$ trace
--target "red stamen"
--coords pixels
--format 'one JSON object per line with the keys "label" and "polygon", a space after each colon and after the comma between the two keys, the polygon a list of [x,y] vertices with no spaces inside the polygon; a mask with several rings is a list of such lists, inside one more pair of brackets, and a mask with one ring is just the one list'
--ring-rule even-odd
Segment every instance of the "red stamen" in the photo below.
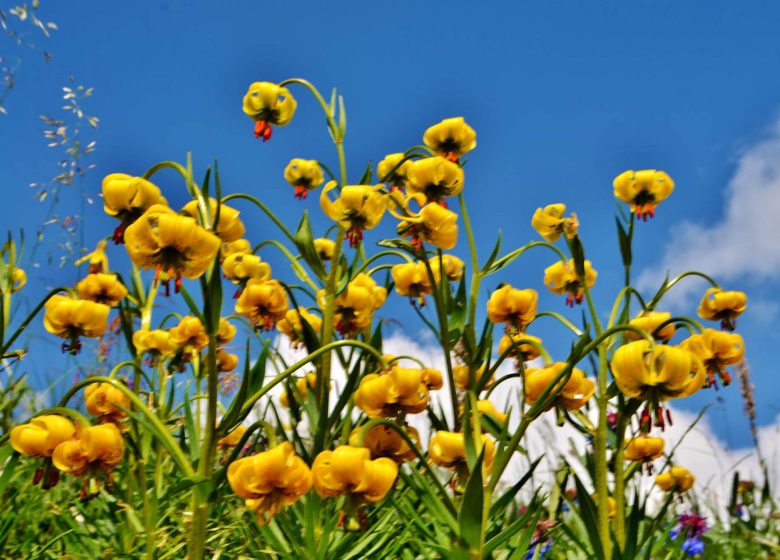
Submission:
{"label": "red stamen", "polygon": [[43,476],[43,469],[44,468],[40,467],[35,471],[32,484],[37,485],[41,480]]}
{"label": "red stamen", "polygon": [[240,296],[242,292],[242,288],[240,286],[235,292],[233,295],[233,299],[238,299]]}
{"label": "red stamen", "polygon": [[179,294],[181,289],[182,283],[182,276],[180,271],[176,271],[175,286],[175,293]]}
{"label": "red stamen", "polygon": [[350,248],[354,248],[359,245],[363,238],[363,233],[361,228],[357,226],[351,226],[345,233],[344,239],[349,240],[349,244]]}
{"label": "red stamen", "polygon": [[82,480],[82,485],[81,490],[79,495],[79,499],[82,501],[86,500],[87,495],[88,485],[88,481],[86,477]]}
{"label": "red stamen", "polygon": [[453,151],[449,151],[451,152],[446,152],[442,154],[443,156],[444,157],[454,163],[458,163],[458,155]]}
{"label": "red stamen", "polygon": [[448,207],[445,199],[443,198],[441,198],[437,200],[438,204],[443,208],[447,209]]}
{"label": "red stamen", "polygon": [[264,120],[256,121],[254,129],[254,135],[256,139],[262,137],[264,142],[268,141],[271,138],[272,130],[271,126]]}
{"label": "red stamen", "polygon": [[574,296],[570,293],[568,293],[566,299],[566,305],[571,308],[575,307],[574,306],[574,300],[575,302]]}
{"label": "red stamen", "polygon": [[308,190],[303,186],[299,185],[295,187],[294,193],[294,197],[297,199],[302,200],[306,199],[308,194]]}
{"label": "red stamen", "polygon": [[123,223],[116,227],[113,233],[112,238],[114,244],[124,244],[124,235],[126,228],[126,224]]}

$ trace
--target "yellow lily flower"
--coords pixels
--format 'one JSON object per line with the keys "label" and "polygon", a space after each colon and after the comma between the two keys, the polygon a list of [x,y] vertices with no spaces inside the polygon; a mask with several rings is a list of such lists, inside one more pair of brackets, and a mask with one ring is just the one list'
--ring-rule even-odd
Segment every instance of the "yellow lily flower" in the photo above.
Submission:
{"label": "yellow lily flower", "polygon": [[225,345],[230,343],[234,338],[236,334],[237,329],[225,318],[221,317],[218,324],[218,329],[216,335],[217,343],[221,345]]}
{"label": "yellow lily flower", "polygon": [[506,355],[510,357],[515,357],[519,361],[526,362],[537,358],[540,354],[539,350],[527,341],[531,341],[541,346],[542,342],[540,338],[521,332],[504,334],[499,342],[498,353],[501,356]]}
{"label": "yellow lily flower", "polygon": [[292,346],[296,348],[303,344],[303,336],[304,328],[302,322],[302,317],[315,333],[321,333],[322,321],[320,317],[308,312],[303,306],[296,309],[290,309],[286,312],[285,317],[277,323],[277,330],[289,338]]}
{"label": "yellow lily flower", "polygon": [[314,486],[318,494],[323,497],[331,497],[347,494],[351,495],[367,502],[377,502],[383,499],[395,482],[398,472],[397,464],[389,458],[370,459],[370,453],[367,448],[342,445],[332,451],[328,450],[322,452],[315,458],[312,468]]}
{"label": "yellow lily flower", "polygon": [[401,163],[404,158],[404,153],[393,153],[387,155],[383,160],[378,163],[377,168],[377,173],[380,182],[390,184],[392,189],[398,189],[404,187],[408,184],[408,171],[413,162],[408,159]]}
{"label": "yellow lily flower", "polygon": [[430,390],[440,390],[443,386],[443,377],[440,370],[433,368],[423,368],[420,370],[421,374],[421,382]]}
{"label": "yellow lily flower", "polygon": [[109,325],[107,320],[110,309],[107,305],[85,300],[76,300],[66,296],[54,295],[45,304],[44,326],[48,332],[62,338],[70,340],[62,344],[62,351],[77,354],[82,346],[78,338],[82,336],[92,338],[101,337]]}
{"label": "yellow lily flower", "polygon": [[[465,390],[470,388],[469,379],[469,366],[464,364],[457,364],[453,366],[453,375],[456,387]],[[479,380],[483,375],[486,367],[484,364],[475,371],[474,378],[475,382]],[[495,380],[493,376],[491,376],[482,389],[483,390],[490,388],[494,384]]]}
{"label": "yellow lily flower", "polygon": [[125,410],[131,407],[130,399],[123,392],[109,383],[94,383],[87,386],[84,391],[84,397],[87,412],[98,418],[102,422],[107,422],[118,423],[125,419],[127,415]]}
{"label": "yellow lily flower", "polygon": [[439,123],[428,128],[425,132],[423,138],[424,143],[433,151],[452,161],[457,161],[458,157],[474,149],[477,145],[476,138],[476,133],[473,128],[466,124],[463,117],[446,118]]}
{"label": "yellow lily flower", "polygon": [[12,429],[10,435],[11,446],[14,450],[24,455],[32,457],[50,457],[59,444],[72,439],[76,432],[75,426],[69,419],[56,415],[42,415],[34,418],[28,423],[17,426]]}
{"label": "yellow lily flower", "polygon": [[78,266],[85,262],[89,262],[88,271],[89,274],[96,273],[109,273],[109,267],[108,258],[106,253],[107,241],[105,240],[100,240],[93,251],[76,260],[74,264]]}
{"label": "yellow lily flower", "polygon": [[218,348],[216,354],[217,366],[218,372],[230,372],[235,370],[239,363],[239,359],[237,355],[226,351],[222,348]]}
{"label": "yellow lily flower", "polygon": [[506,413],[500,412],[496,409],[494,404],[489,400],[484,399],[477,401],[477,409],[479,413],[485,415],[490,416],[495,419],[495,421],[501,424],[505,422],[507,417]]}
{"label": "yellow lily flower", "polygon": [[285,126],[291,121],[298,104],[287,88],[268,82],[256,82],[251,84],[243,99],[243,112],[255,121],[254,136],[258,138],[262,137],[264,143],[272,137],[272,125]]}
{"label": "yellow lily flower", "polygon": [[180,321],[178,325],[170,329],[170,340],[175,347],[182,350],[185,359],[191,359],[198,355],[209,343],[209,338],[200,319],[193,316],[185,316]]}
{"label": "yellow lily flower", "polygon": [[59,444],[55,449],[52,455],[52,462],[56,468],[63,472],[79,476],[86,474],[90,470],[110,471],[123,459],[125,444],[120,431],[114,423],[105,423],[97,426],[88,426],[77,431],[76,438]]}
{"label": "yellow lily flower", "polygon": [[563,216],[567,207],[563,204],[558,203],[539,208],[534,213],[531,222],[532,227],[547,241],[552,243],[558,240],[562,233],[566,235],[567,239],[572,239],[577,233],[579,223],[576,214],[572,213],[568,219]]}
{"label": "yellow lily flower", "polygon": [[656,345],[651,348],[647,340],[643,339],[620,346],[612,356],[611,367],[618,388],[628,397],[657,402],[686,397],[700,390],[705,382],[705,370],[700,360],[691,352],[684,348],[662,345]]}
{"label": "yellow lily flower", "polygon": [[457,282],[462,278],[465,266],[463,261],[454,255],[448,254],[443,254],[440,261],[438,257],[435,257],[430,260],[430,265],[436,282],[441,283],[441,271],[443,270],[445,275],[450,282]]}
{"label": "yellow lily flower", "polygon": [[313,240],[314,247],[320,259],[324,262],[330,261],[333,257],[335,250],[335,243],[333,240],[326,238],[318,238]]}
{"label": "yellow lily flower", "polygon": [[363,230],[373,229],[380,221],[387,207],[386,197],[381,193],[382,185],[349,185],[342,187],[340,194],[334,202],[330,200],[328,193],[337,186],[337,181],[329,181],[321,191],[320,200],[321,208],[326,215],[346,230],[345,239],[349,240],[350,247],[358,247],[363,237]]}
{"label": "yellow lily flower", "polygon": [[[658,327],[663,323],[669,320],[672,315],[668,312],[643,311],[635,318],[630,321],[629,325],[642,329],[652,336],[658,341],[668,342],[674,335],[676,331],[676,327],[673,323],[669,323],[659,330]],[[630,340],[638,340],[642,338],[639,334],[631,331],[625,331],[626,338]]]}
{"label": "yellow lily flower", "polygon": [[[219,220],[213,232],[222,240],[222,243],[232,243],[240,240],[245,232],[245,227],[243,223],[239,218],[240,212],[224,204],[219,204]],[[189,216],[197,221],[199,225],[203,225],[199,214],[199,209],[197,200],[193,200],[184,205],[181,211],[185,216]],[[209,205],[212,219],[216,219],[217,215],[217,200],[213,198],[209,198]]]}
{"label": "yellow lily flower", "polygon": [[371,418],[393,417],[399,413],[415,414],[423,411],[427,408],[431,387],[441,387],[441,376],[431,375],[430,371],[393,365],[388,372],[368,374],[361,379],[359,386],[354,395],[354,403]]}
{"label": "yellow lily flower", "polygon": [[14,267],[10,274],[10,290],[13,294],[19,291],[27,284],[27,274],[22,268]]}
{"label": "yellow lily flower", "polygon": [[715,373],[719,376],[725,386],[731,384],[731,375],[724,369],[728,366],[742,362],[744,358],[744,342],[742,336],[736,333],[729,333],[706,328],[701,334],[692,335],[681,343],[680,347],[685,348],[700,359],[703,363],[707,372],[707,386],[717,386],[715,379]]}
{"label": "yellow lily flower", "polygon": [[425,295],[431,294],[433,290],[431,279],[423,262],[410,262],[396,265],[391,268],[391,272],[395,285],[395,290],[399,295],[417,299],[421,307],[425,305]]}
{"label": "yellow lily flower", "polygon": [[698,310],[698,315],[703,319],[708,320],[721,321],[721,327],[730,331],[734,330],[736,322],[736,318],[745,310],[747,297],[745,293],[740,291],[724,291],[718,288],[710,288],[705,293],[700,303]]}
{"label": "yellow lily flower", "polygon": [[178,348],[172,339],[169,331],[160,329],[151,330],[145,329],[137,330],[133,335],[133,343],[138,354],[149,353],[148,365],[155,365],[160,358],[165,359],[174,355]]}
{"label": "yellow lily flower", "polygon": [[632,212],[636,214],[639,219],[644,221],[654,216],[656,206],[670,195],[675,187],[674,182],[669,175],[662,171],[650,170],[637,171],[629,170],[622,173],[615,178],[613,183],[614,191],[614,196],[629,204]]}
{"label": "yellow lily flower", "polygon": [[[368,448],[372,459],[383,457],[389,458],[399,465],[416,458],[416,453],[401,436],[397,431],[385,425],[377,425],[370,428],[364,435],[362,444],[357,444],[364,428],[360,426],[353,429],[349,438],[349,446]],[[404,426],[404,429],[412,440],[419,443],[419,435],[416,429],[410,426]]]}
{"label": "yellow lily flower", "polygon": [[125,240],[128,253],[132,261],[141,268],[156,270],[155,281],[157,281],[161,272],[167,272],[169,280],[165,280],[166,292],[168,291],[168,281],[175,275],[175,292],[179,292],[182,276],[192,279],[200,277],[209,267],[220,248],[221,243],[219,237],[199,226],[193,218],[179,215],[166,206],[154,205],[125,230]]}
{"label": "yellow lily flower", "polygon": [[663,490],[667,492],[685,492],[689,490],[693,487],[695,480],[694,475],[685,468],[677,466],[673,466],[670,470],[664,473],[660,474],[656,477],[656,485]]}
{"label": "yellow lily flower", "polygon": [[[430,439],[428,452],[430,461],[437,465],[454,471],[457,467],[466,463],[466,453],[463,433],[457,432],[451,432],[439,430]],[[495,456],[495,445],[492,439],[483,434],[481,443],[485,450],[484,455],[483,464],[486,472],[490,472]]]}
{"label": "yellow lily flower", "polygon": [[[360,273],[349,283],[344,291],[336,297],[334,318],[336,330],[344,336],[351,336],[357,332],[365,330],[369,328],[375,311],[383,305],[386,299],[387,293],[385,288],[378,285],[368,274]],[[324,309],[326,305],[325,290],[320,290],[317,295],[317,301],[320,308]]]}
{"label": "yellow lily flower", "polygon": [[589,289],[593,287],[598,273],[593,269],[590,260],[584,260],[584,267],[585,277],[584,281],[577,276],[573,260],[571,258],[568,262],[558,261],[545,269],[544,276],[544,283],[552,293],[557,294],[567,293],[566,305],[573,308],[575,302],[580,305],[584,298],[585,286]]}
{"label": "yellow lily flower", "polygon": [[662,438],[652,437],[646,435],[642,435],[638,437],[630,439],[625,443],[625,451],[624,456],[626,460],[637,462],[637,461],[648,462],[656,459],[662,456],[664,451],[665,443]]}
{"label": "yellow lily flower", "polygon": [[119,280],[115,274],[97,273],[91,273],[76,284],[76,291],[81,299],[103,304],[113,307],[126,297],[128,290]]}
{"label": "yellow lily flower", "polygon": [[277,322],[284,318],[289,307],[289,303],[286,291],[280,282],[276,280],[263,281],[258,279],[250,279],[235,304],[236,313],[244,315],[251,320],[255,327],[264,330],[271,330]]}
{"label": "yellow lily flower", "polygon": [[462,168],[457,164],[443,157],[435,156],[414,161],[408,169],[408,180],[407,187],[410,194],[420,193],[424,195],[428,201],[437,202],[446,207],[442,198],[458,195],[462,191],[464,184],[464,173]]}
{"label": "yellow lily flower", "polygon": [[[303,399],[305,399],[309,390],[313,390],[316,388],[317,376],[315,372],[309,372],[305,376],[295,379],[295,386]],[[285,407],[289,407],[289,401],[290,395],[285,391],[280,394],[279,399],[280,404]],[[297,403],[298,398],[297,394],[293,393],[293,397]]]}
{"label": "yellow lily flower", "polygon": [[220,258],[222,262],[229,256],[235,253],[252,253],[252,244],[246,239],[239,239],[232,242],[222,243],[220,249]]}
{"label": "yellow lily flower", "polygon": [[239,426],[234,429],[228,434],[217,442],[217,447],[222,450],[226,450],[234,448],[240,441],[248,429],[244,426]]}
{"label": "yellow lily flower", "polygon": [[247,508],[256,512],[259,524],[265,525],[283,508],[297,501],[312,488],[312,473],[304,461],[294,453],[292,446],[289,442],[285,442],[267,451],[232,462],[228,467],[227,478],[233,492],[245,501]]}
{"label": "yellow lily flower", "polygon": [[505,323],[513,329],[522,330],[535,318],[537,312],[538,294],[534,289],[515,289],[508,283],[491,293],[487,306],[487,312],[488,320],[494,324]]}
{"label": "yellow lily flower", "polygon": [[436,202],[432,202],[424,205],[416,215],[412,213],[408,216],[399,216],[402,220],[396,228],[399,235],[412,238],[411,242],[420,252],[422,249],[422,242],[426,242],[441,249],[450,250],[456,245],[458,233],[457,214],[453,212]]}
{"label": "yellow lily flower", "polygon": [[[256,279],[262,281],[266,281],[270,279],[271,275],[271,268],[269,264],[262,261],[258,255],[246,252],[229,254],[224,260],[222,264],[223,275],[233,283],[244,287],[250,279]],[[241,288],[235,293],[240,295]]]}
{"label": "yellow lily flower", "polygon": [[113,235],[113,241],[118,244],[123,242],[125,229],[142,215],[150,208],[155,205],[168,206],[165,198],[161,196],[160,189],[148,180],[120,173],[115,173],[106,176],[102,182],[102,191],[104,203],[104,210],[107,214],[120,220],[121,224],[116,229]]}
{"label": "yellow lily flower", "polygon": [[316,189],[324,181],[323,172],[316,160],[307,160],[299,158],[293,158],[285,168],[284,175],[285,180],[295,189],[294,194],[295,198],[300,199],[307,199],[308,191]]}
{"label": "yellow lily flower", "polygon": [[[593,380],[586,378],[584,372],[577,368],[573,368],[570,378],[566,382],[559,380],[548,395],[556,395],[551,406],[558,406],[570,410],[576,410],[585,405],[595,392],[595,384]],[[545,390],[553,384],[555,379],[568,365],[564,362],[558,362],[542,368],[528,368],[524,370],[525,386],[525,399],[527,404],[535,404]]]}

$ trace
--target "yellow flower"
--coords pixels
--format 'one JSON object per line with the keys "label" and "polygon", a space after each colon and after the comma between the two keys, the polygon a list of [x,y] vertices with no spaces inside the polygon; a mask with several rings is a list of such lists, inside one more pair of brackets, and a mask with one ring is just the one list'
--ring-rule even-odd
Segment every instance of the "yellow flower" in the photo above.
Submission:
{"label": "yellow flower", "polygon": [[336,187],[336,181],[329,181],[320,193],[320,204],[323,211],[330,219],[335,221],[346,230],[345,237],[350,243],[350,247],[357,247],[363,237],[362,230],[369,230],[375,227],[380,221],[386,209],[386,197],[381,193],[382,185],[349,185],[342,187],[340,194],[334,202],[329,199],[328,193]]}
{"label": "yellow flower", "polygon": [[[436,465],[453,470],[466,462],[466,453],[463,433],[455,432],[451,432],[439,430],[432,437],[429,443],[429,459]],[[495,445],[492,439],[482,434],[482,446],[484,446],[484,466],[486,472],[490,472],[495,456]]]}
{"label": "yellow flower", "polygon": [[368,374],[361,379],[359,386],[354,395],[354,403],[371,418],[386,417],[392,417],[399,413],[415,414],[424,411],[428,404],[430,387],[441,387],[441,376],[431,375],[430,372],[415,368],[409,368],[393,365],[388,372]]}
{"label": "yellow flower", "polygon": [[576,214],[572,213],[568,219],[564,217],[566,206],[560,203],[549,205],[543,208],[538,208],[534,213],[531,222],[532,227],[547,241],[552,243],[558,240],[562,233],[566,235],[567,239],[572,239],[577,233],[579,224]]}
{"label": "yellow flower", "polygon": [[408,159],[404,161],[404,153],[393,153],[386,156],[377,166],[377,173],[380,182],[390,184],[392,189],[402,188],[408,184],[408,171],[413,162]]}
{"label": "yellow flower", "polygon": [[127,415],[125,410],[130,408],[131,404],[129,398],[119,389],[108,383],[94,383],[87,386],[84,391],[84,397],[87,412],[98,418],[102,422],[111,422],[116,423],[122,421]]}
{"label": "yellow flower", "polygon": [[622,173],[615,178],[613,183],[614,191],[614,196],[629,204],[633,213],[634,211],[639,219],[645,221],[650,217],[654,216],[656,206],[670,195],[674,188],[674,182],[669,175],[662,171],[650,170],[643,170],[637,171],[629,170]]}
{"label": "yellow flower", "polygon": [[287,312],[289,305],[287,294],[281,283],[276,280],[263,281],[258,279],[250,279],[242,292],[235,305],[235,311],[249,318],[255,327],[264,330],[271,330],[276,322],[284,318]]}
{"label": "yellow flower", "polygon": [[593,287],[598,273],[593,269],[590,260],[584,260],[584,267],[585,277],[584,286],[582,279],[578,278],[572,258],[568,262],[558,261],[545,269],[544,278],[544,282],[548,289],[555,294],[560,294],[567,293],[566,303],[569,307],[573,307],[575,303],[579,304],[583,302],[585,287],[589,289]]}
{"label": "yellow flower", "polygon": [[[156,269],[156,280],[162,271],[167,272],[169,279],[176,274],[176,292],[179,291],[182,276],[190,279],[200,277],[212,263],[221,245],[219,237],[199,226],[193,218],[179,215],[166,206],[154,205],[128,228],[125,233],[125,241],[129,256],[134,263],[141,268]],[[166,290],[169,286],[165,280]]]}
{"label": "yellow flower", "polygon": [[[222,264],[222,270],[225,277],[229,279],[232,283],[239,285],[244,285],[251,279],[257,279],[261,281],[269,280],[271,276],[271,268],[269,264],[262,261],[258,255],[246,252],[232,253],[225,258]],[[240,294],[240,290],[236,293]]]}
{"label": "yellow flower", "polygon": [[715,380],[715,374],[719,375],[724,385],[728,386],[731,382],[731,375],[724,369],[729,365],[740,363],[744,357],[744,342],[742,336],[736,333],[729,333],[706,328],[701,334],[692,335],[681,343],[680,347],[685,348],[700,359],[703,363],[707,372],[707,386],[717,386]]}
{"label": "yellow flower", "polygon": [[100,240],[93,251],[83,256],[74,263],[77,267],[85,262],[89,262],[88,273],[108,273],[109,269],[108,258],[106,253],[107,241],[105,240]]}
{"label": "yellow flower", "polygon": [[45,304],[44,326],[49,333],[70,340],[62,344],[62,351],[74,354],[79,352],[81,345],[79,340],[80,336],[95,338],[103,335],[108,325],[107,319],[110,309],[107,305],[84,300],[76,300],[66,296],[54,295]]}
{"label": "yellow flower", "polygon": [[235,253],[252,253],[252,244],[246,239],[239,239],[232,242],[222,243],[220,249],[220,259],[222,260]]}
{"label": "yellow flower", "polygon": [[24,455],[34,457],[50,457],[57,446],[61,443],[72,439],[76,432],[74,425],[69,419],[56,415],[42,415],[34,418],[28,423],[17,426],[12,429],[10,435],[11,446],[16,451]]}
{"label": "yellow flower", "polygon": [[[672,315],[668,312],[643,311],[635,318],[629,322],[630,325],[641,329],[653,336],[658,341],[668,342],[674,336],[676,329],[674,323],[669,323],[659,330],[658,327],[663,323],[669,320]],[[632,331],[625,331],[626,338],[630,340],[638,340],[642,338],[639,334]]]}
{"label": "yellow flower", "polygon": [[695,478],[692,473],[683,467],[673,466],[670,470],[664,473],[660,474],[656,477],[656,485],[663,490],[667,492],[673,491],[682,493],[691,489],[695,481]]}
{"label": "yellow flower", "polygon": [[55,449],[52,456],[52,461],[55,467],[61,471],[79,476],[86,474],[91,468],[109,472],[120,462],[124,454],[125,444],[120,431],[114,423],[105,423],[97,426],[91,426],[83,428],[77,431],[76,438],[59,444]]}
{"label": "yellow flower", "polygon": [[412,243],[418,251],[422,250],[422,243],[426,242],[441,249],[448,250],[456,246],[458,233],[457,214],[435,202],[431,202],[422,207],[419,213],[404,217],[397,227],[399,235],[412,238]]}
{"label": "yellow flower", "polygon": [[747,297],[745,293],[740,291],[724,291],[718,288],[710,288],[705,293],[700,303],[698,310],[698,314],[702,319],[715,321],[720,320],[722,328],[729,330],[734,330],[736,318],[745,310]]}
{"label": "yellow flower", "polygon": [[421,368],[421,382],[430,390],[440,390],[443,386],[443,377],[440,370],[433,368]]}
{"label": "yellow flower", "polygon": [[[311,372],[302,377],[295,379],[295,386],[302,399],[305,399],[309,389],[314,390],[316,387],[317,378],[316,373]],[[285,407],[289,407],[289,394],[285,391],[280,394],[279,399],[280,404]],[[293,392],[293,399],[298,403],[298,395]]]}
{"label": "yellow flower", "polygon": [[[368,274],[360,273],[349,283],[344,291],[336,297],[334,318],[336,330],[343,335],[349,336],[369,328],[374,312],[382,306],[386,299],[387,293],[385,288],[378,285]],[[326,295],[324,290],[319,290],[317,297],[317,302],[322,310],[326,305]]]}
{"label": "yellow flower", "polygon": [[227,478],[233,492],[245,501],[247,508],[257,513],[258,521],[261,525],[268,523],[281,509],[295,502],[309,491],[312,485],[312,474],[305,462],[294,453],[292,445],[287,441],[267,451],[232,462],[228,467]]}
{"label": "yellow flower", "polygon": [[510,357],[516,357],[519,361],[526,362],[537,358],[540,354],[539,350],[527,341],[541,345],[542,342],[540,338],[521,332],[505,334],[500,340],[498,350],[498,354],[503,357],[505,354]]}
{"label": "yellow flower", "polygon": [[218,324],[218,329],[216,335],[217,343],[221,345],[229,344],[234,338],[236,334],[236,327],[231,324],[225,317],[221,317]]}
{"label": "yellow flower", "polygon": [[535,317],[537,312],[538,294],[534,289],[515,289],[508,283],[491,293],[487,306],[487,312],[488,320],[494,324],[505,323],[514,329],[523,330]]}
{"label": "yellow flower", "polygon": [[316,160],[307,160],[299,158],[293,158],[284,170],[284,179],[295,189],[294,198],[303,199],[307,198],[308,191],[315,189],[322,183],[324,179],[322,170]]}
{"label": "yellow flower", "polygon": [[[568,410],[576,410],[582,407],[593,396],[595,389],[595,383],[590,379],[586,378],[584,373],[579,368],[573,368],[569,381],[558,380],[548,396],[556,395],[552,405],[562,407]],[[547,388],[553,385],[554,381],[568,365],[564,362],[557,362],[542,368],[528,368],[524,370],[525,384],[525,395],[526,403],[533,406]]]}
{"label": "yellow flower", "polygon": [[185,316],[180,321],[178,325],[170,329],[170,341],[178,348],[182,350],[186,359],[191,359],[198,355],[209,343],[209,338],[200,319],[193,316]]}
{"label": "yellow flower", "polygon": [[114,232],[113,241],[118,244],[123,241],[125,228],[132,223],[154,205],[168,206],[165,198],[161,196],[160,190],[157,186],[145,179],[120,173],[115,173],[106,176],[102,182],[102,191],[104,203],[104,210],[108,215],[119,219],[121,223]]}
{"label": "yellow flower", "polygon": [[462,191],[464,184],[464,174],[462,168],[456,163],[442,157],[437,156],[414,161],[408,169],[408,190],[410,194],[423,193],[428,201],[443,203],[443,198],[457,195]]}
{"label": "yellow flower", "polygon": [[115,274],[97,273],[91,273],[77,283],[76,290],[79,296],[83,300],[88,300],[114,307],[127,295],[128,291],[125,286],[121,283]]}
{"label": "yellow flower", "polygon": [[225,450],[233,448],[238,444],[248,429],[244,426],[239,426],[234,429],[228,434],[217,442],[217,447],[220,449]]}
{"label": "yellow flower", "polygon": [[335,251],[335,242],[327,238],[318,238],[313,240],[314,247],[320,259],[324,262],[331,260]]}
{"label": "yellow flower", "polygon": [[386,458],[370,459],[370,453],[367,448],[342,445],[332,451],[328,450],[322,452],[315,458],[312,468],[314,486],[317,492],[323,497],[330,497],[347,494],[357,497],[368,502],[377,502],[383,499],[395,482],[398,472],[398,466],[393,460]]}
{"label": "yellow flower", "polygon": [[691,352],[683,348],[663,345],[656,345],[651,348],[645,339],[623,345],[615,351],[610,365],[618,388],[628,397],[657,402],[689,396],[699,390],[705,383],[705,370],[699,359]]}
{"label": "yellow flower", "polygon": [[27,281],[27,276],[26,272],[22,268],[14,267],[11,273],[11,292],[14,293],[19,291],[26,285]]}
{"label": "yellow flower", "polygon": [[255,121],[254,136],[259,139],[262,135],[263,142],[270,140],[272,133],[272,125],[283,126],[289,123],[293,116],[298,104],[287,88],[268,82],[256,82],[251,84],[243,99],[243,112]]}
{"label": "yellow flower", "polygon": [[222,348],[219,348],[216,353],[217,366],[218,372],[230,372],[235,370],[238,365],[239,359],[237,355],[228,352]]}
{"label": "yellow flower", "polygon": [[[453,366],[453,375],[455,384],[458,388],[466,390],[466,389],[470,388],[469,379],[469,366],[464,364],[458,364]],[[475,383],[478,382],[483,375],[485,370],[485,365],[481,365],[474,373],[474,379]],[[490,388],[495,381],[493,375],[482,388],[482,390]]]}
{"label": "yellow flower", "polygon": [[171,356],[178,350],[177,346],[171,338],[169,331],[160,329],[151,330],[145,329],[137,330],[133,335],[133,344],[139,354],[150,353],[149,365],[154,365],[159,358],[166,358]]}
{"label": "yellow flower", "polygon": [[446,118],[439,123],[428,128],[425,132],[423,138],[425,144],[433,151],[452,161],[457,161],[458,157],[472,150],[476,147],[476,132],[464,121],[463,117]]}
{"label": "yellow flower", "polygon": [[500,412],[496,409],[494,404],[489,400],[477,400],[477,409],[480,414],[491,416],[493,418],[500,424],[505,423],[507,416],[505,413]]}
{"label": "yellow flower", "polygon": [[420,306],[425,306],[425,295],[433,293],[433,289],[430,276],[423,262],[409,262],[392,266],[391,272],[395,285],[395,290],[400,295],[418,299]]}
{"label": "yellow flower", "polygon": [[646,435],[642,435],[638,437],[630,439],[625,443],[625,452],[624,456],[627,461],[637,461],[648,462],[657,459],[663,455],[665,443],[662,438],[652,437]]}
{"label": "yellow flower", "polygon": [[277,330],[289,338],[293,347],[297,347],[304,343],[303,335],[304,331],[302,317],[315,333],[320,333],[322,324],[321,318],[309,312],[303,307],[299,307],[296,309],[289,309],[283,318],[277,324]]}
{"label": "yellow flower", "polygon": [[[240,240],[245,232],[245,227],[243,223],[239,218],[240,212],[224,204],[219,204],[219,219],[213,232],[221,239],[223,243],[232,243]],[[184,215],[191,217],[202,225],[202,221],[199,214],[199,209],[197,200],[192,200],[185,205],[181,211]],[[209,204],[212,220],[216,220],[217,216],[217,200],[213,198],[209,198]]]}
{"label": "yellow flower", "polygon": [[[372,459],[386,457],[399,464],[412,460],[416,457],[416,453],[401,436],[397,431],[386,425],[376,425],[367,430],[363,438],[362,444],[357,444],[364,429],[362,426],[354,428],[349,438],[349,446],[368,448]],[[404,429],[412,440],[419,443],[419,435],[416,429],[410,426],[404,426]]]}
{"label": "yellow flower", "polygon": [[434,278],[438,284],[441,280],[441,271],[443,267],[445,275],[450,282],[457,282],[462,278],[464,271],[464,264],[462,260],[455,256],[450,254],[442,254],[441,261],[436,257],[431,259],[430,264],[434,277]]}

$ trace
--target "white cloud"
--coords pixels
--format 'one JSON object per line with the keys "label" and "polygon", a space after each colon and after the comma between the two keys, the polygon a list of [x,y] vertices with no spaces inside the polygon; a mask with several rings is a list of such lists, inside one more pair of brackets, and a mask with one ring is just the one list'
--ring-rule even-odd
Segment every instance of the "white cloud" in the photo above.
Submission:
{"label": "white cloud", "polygon": [[[736,170],[725,191],[723,218],[713,223],[703,223],[699,221],[684,222],[673,229],[660,263],[649,268],[640,275],[638,284],[641,289],[653,289],[661,282],[667,270],[673,275],[689,270],[697,270],[714,275],[720,280],[728,281],[747,278],[752,281],[780,279],[780,250],[774,221],[780,213],[780,119],[769,128],[768,133],[762,140],[744,149],[738,157]],[[704,285],[685,281],[669,293],[669,305],[679,304],[692,293],[701,293]],[[695,196],[719,196],[720,190],[716,188],[709,188]]]}

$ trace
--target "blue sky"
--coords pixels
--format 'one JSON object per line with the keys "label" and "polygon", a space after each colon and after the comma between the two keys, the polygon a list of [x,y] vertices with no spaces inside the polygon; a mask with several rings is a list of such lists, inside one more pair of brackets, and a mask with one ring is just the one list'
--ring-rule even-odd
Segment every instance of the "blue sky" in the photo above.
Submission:
{"label": "blue sky", "polygon": [[[356,182],[367,163],[419,142],[426,127],[446,117],[461,115],[478,131],[478,147],[468,159],[465,191],[481,251],[486,257],[500,228],[508,249],[536,238],[528,223],[535,207],[563,201],[580,216],[587,253],[600,273],[595,297],[607,309],[622,277],[614,232],[612,178],[625,169],[662,168],[674,178],[678,188],[651,223],[639,226],[635,255],[643,284],[649,286],[667,269],[695,262],[733,287],[748,291],[750,309],[740,321],[755,382],[760,423],[771,423],[778,413],[773,347],[780,342],[775,295],[780,285],[780,254],[772,222],[780,209],[778,114],[780,106],[780,6],[773,2],[734,3],[624,2],[384,2],[290,3],[230,2],[52,2],[42,2],[41,17],[60,26],[51,39],[35,41],[55,58],[45,65],[38,52],[26,52],[5,106],[10,113],[0,119],[0,174],[7,201],[0,209],[6,229],[34,228],[45,214],[26,185],[56,174],[54,151],[46,149],[38,114],[57,115],[68,76],[96,89],[87,110],[100,118],[94,164],[83,184],[86,193],[99,193],[101,176],[113,172],[140,173],[162,159],[182,159],[190,149],[200,170],[217,157],[226,191],[248,191],[266,200],[293,227],[303,206],[318,215],[317,197],[302,204],[294,201],[281,173],[292,156],[336,161],[317,105],[302,91],[294,91],[300,106],[292,125],[276,130],[272,141],[263,145],[252,138],[252,123],[241,111],[241,99],[250,82],[304,76],[326,92],[335,85],[345,97],[349,122],[346,142],[350,178]],[[693,411],[713,401],[711,423],[728,445],[744,445],[750,441],[737,385],[719,392],[708,391],[676,405]],[[541,290],[543,307],[565,311],[563,299],[543,293],[541,270],[553,261],[543,252],[517,262],[488,286],[503,280]],[[85,236],[90,244],[114,228],[98,204],[87,211]],[[173,176],[160,175],[160,184],[172,203],[184,202],[183,189]],[[276,234],[261,217],[247,219],[249,234],[258,241]],[[703,287],[696,284],[675,302],[676,309],[692,312]],[[568,342],[547,326],[538,333],[563,353]],[[68,269],[52,273],[71,283],[77,274]],[[408,319],[405,302],[395,302],[399,318]],[[391,231],[387,228],[368,236],[370,242]],[[279,269],[276,254],[262,255]],[[322,232],[328,223],[318,217],[315,222]],[[31,374],[43,376],[41,364]]]}

